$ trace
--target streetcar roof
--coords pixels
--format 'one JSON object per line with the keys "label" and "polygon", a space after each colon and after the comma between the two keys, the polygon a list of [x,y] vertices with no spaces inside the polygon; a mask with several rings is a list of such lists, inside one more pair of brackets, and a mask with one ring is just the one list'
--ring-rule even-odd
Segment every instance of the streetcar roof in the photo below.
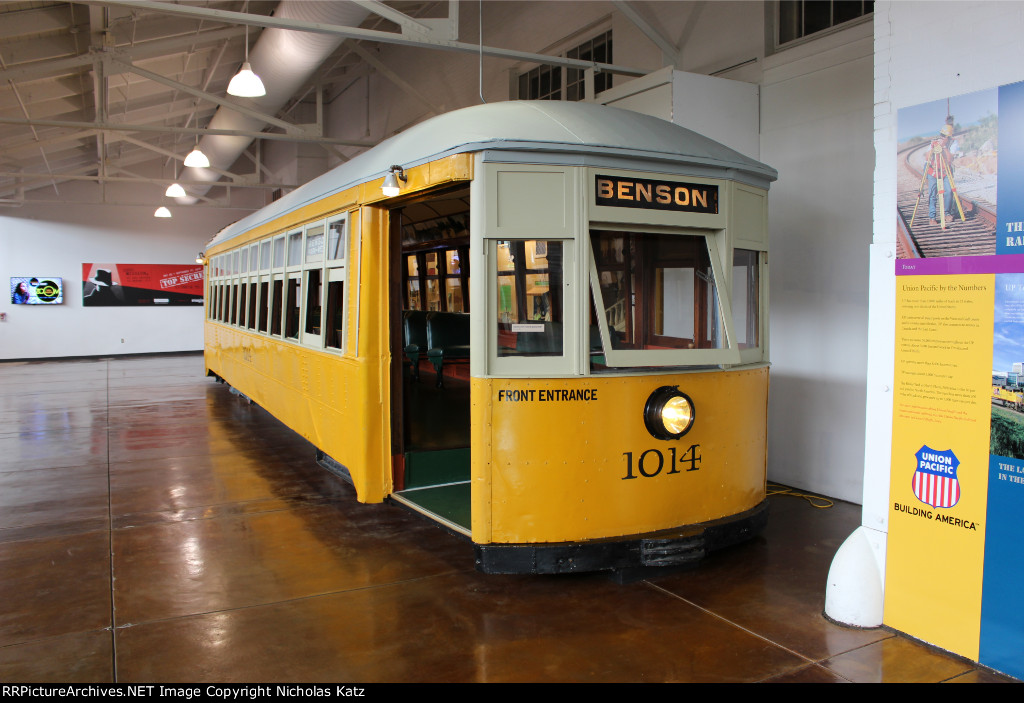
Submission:
{"label": "streetcar roof", "polygon": [[[407,168],[455,154],[480,151],[508,151],[572,155],[574,163],[596,163],[580,157],[607,157],[630,162],[629,166],[636,169],[638,161],[648,162],[650,170],[672,172],[683,166],[717,178],[731,178],[765,185],[778,177],[776,170],[700,134],[670,122],[632,111],[589,103],[553,101],[510,101],[473,106],[439,115],[390,138],[298,188],[273,203],[222,229],[209,245],[221,243],[298,208],[360,184],[382,178],[393,163]],[[652,161],[661,163],[654,169]]]}

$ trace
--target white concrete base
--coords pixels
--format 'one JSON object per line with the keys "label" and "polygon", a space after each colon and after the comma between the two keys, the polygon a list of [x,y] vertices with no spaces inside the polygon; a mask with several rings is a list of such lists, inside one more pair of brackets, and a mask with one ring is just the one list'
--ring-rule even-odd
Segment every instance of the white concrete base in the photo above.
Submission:
{"label": "white concrete base", "polygon": [[861,526],[851,534],[836,553],[829,572],[826,590],[825,614],[834,621],[851,626],[865,628],[882,626],[884,595],[884,573],[886,537],[884,533]]}

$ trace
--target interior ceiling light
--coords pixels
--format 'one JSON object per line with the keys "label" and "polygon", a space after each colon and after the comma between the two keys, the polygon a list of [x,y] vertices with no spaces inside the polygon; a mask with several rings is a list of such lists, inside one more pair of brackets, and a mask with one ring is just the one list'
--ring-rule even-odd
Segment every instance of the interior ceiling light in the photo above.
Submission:
{"label": "interior ceiling light", "polygon": [[231,80],[227,89],[229,95],[240,97],[261,97],[267,94],[261,79],[252,71],[248,58],[248,24],[245,28],[245,59],[239,71]]}
{"label": "interior ceiling light", "polygon": [[195,147],[186,157],[183,164],[187,167],[200,168],[208,168],[210,164],[209,160],[203,152],[199,149],[198,142]]}
{"label": "interior ceiling light", "polygon": [[165,190],[165,196],[174,198],[183,197],[187,194],[186,193],[182,186],[177,183],[173,183]]}
{"label": "interior ceiling light", "polygon": [[229,95],[240,97],[260,97],[266,95],[266,90],[260,78],[252,70],[249,62],[245,61],[242,65],[240,70],[231,80],[227,89]]}
{"label": "interior ceiling light", "polygon": [[405,184],[408,180],[402,167],[398,165],[392,165],[389,170],[382,184],[382,193],[387,197],[393,197],[398,195],[401,187],[399,181]]}
{"label": "interior ceiling light", "polygon": [[167,207],[161,206],[154,212],[154,217],[159,218],[170,218],[172,217],[171,213]]}

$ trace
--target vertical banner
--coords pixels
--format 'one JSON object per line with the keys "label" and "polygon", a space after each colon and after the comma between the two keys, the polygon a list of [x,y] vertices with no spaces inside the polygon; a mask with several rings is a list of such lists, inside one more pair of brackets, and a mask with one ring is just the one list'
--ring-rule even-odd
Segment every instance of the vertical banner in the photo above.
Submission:
{"label": "vertical banner", "polygon": [[1024,480],[1024,196],[1024,84],[1015,84],[899,110],[898,178],[894,408],[884,622],[889,626],[1017,677],[1024,677],[1024,615],[1014,596],[1024,572]]}

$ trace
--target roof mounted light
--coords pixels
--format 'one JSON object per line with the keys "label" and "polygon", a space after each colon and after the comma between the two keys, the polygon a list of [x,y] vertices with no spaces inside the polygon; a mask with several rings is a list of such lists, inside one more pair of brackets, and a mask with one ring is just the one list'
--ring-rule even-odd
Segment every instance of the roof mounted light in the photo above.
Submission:
{"label": "roof mounted light", "polygon": [[399,194],[401,187],[398,182],[407,183],[408,179],[402,167],[398,165],[392,165],[389,170],[384,180],[381,188],[383,194],[387,197],[393,197]]}
{"label": "roof mounted light", "polygon": [[160,205],[154,213],[154,217],[159,218],[171,218],[172,215],[168,208]]}
{"label": "roof mounted light", "polygon": [[644,409],[644,424],[651,435],[658,439],[666,440],[677,439],[686,434],[692,426],[695,418],[695,408],[692,400],[685,394],[678,390],[678,386],[662,386],[657,389],[649,396]]}

